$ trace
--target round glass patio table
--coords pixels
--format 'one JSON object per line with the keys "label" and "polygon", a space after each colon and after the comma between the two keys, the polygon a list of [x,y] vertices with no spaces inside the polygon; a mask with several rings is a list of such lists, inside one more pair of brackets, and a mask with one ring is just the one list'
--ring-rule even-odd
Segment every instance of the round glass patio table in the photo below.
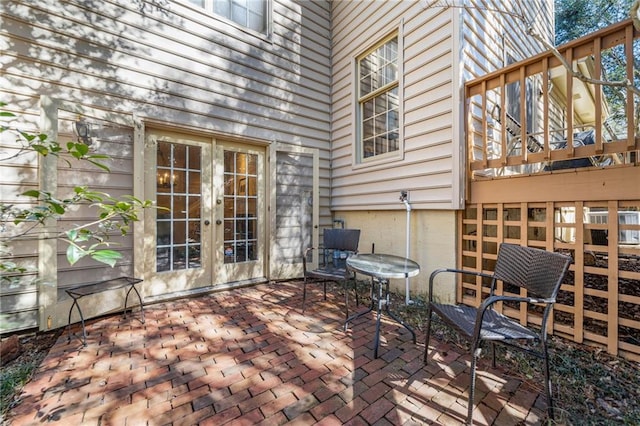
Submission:
{"label": "round glass patio table", "polygon": [[378,358],[378,350],[380,338],[380,323],[383,307],[386,314],[405,328],[411,333],[414,344],[416,343],[416,335],[412,328],[403,321],[389,309],[389,279],[396,278],[407,278],[415,276],[419,273],[420,269],[419,265],[413,260],[398,256],[386,254],[355,254],[346,259],[347,268],[361,274],[369,276],[373,278],[371,291],[372,299],[371,306],[366,310],[355,314],[346,320],[344,326],[345,332],[349,322],[372,311],[377,301],[377,307],[376,330],[374,344],[374,357]]}

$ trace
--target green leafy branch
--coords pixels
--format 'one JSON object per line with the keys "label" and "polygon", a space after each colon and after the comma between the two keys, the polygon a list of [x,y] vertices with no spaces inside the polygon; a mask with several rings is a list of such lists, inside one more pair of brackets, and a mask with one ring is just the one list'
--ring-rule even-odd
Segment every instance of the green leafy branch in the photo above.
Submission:
{"label": "green leafy branch", "polygon": [[[82,142],[68,141],[64,147],[56,141],[50,139],[47,134],[41,133],[35,134],[27,132],[7,126],[1,125],[0,132],[12,132],[15,136],[15,141],[19,147],[18,152],[10,156],[4,158],[0,158],[0,161],[7,161],[16,158],[24,153],[33,151],[45,157],[49,155],[55,156],[62,159],[71,167],[70,161],[60,156],[66,154],[78,160],[87,161],[105,171],[110,172],[109,167],[102,161],[110,158],[108,155],[91,153],[88,145]],[[13,113],[6,111],[0,111],[0,117],[9,118],[17,117]],[[0,107],[6,106],[6,103],[0,102]]]}
{"label": "green leafy branch", "polygon": [[[66,256],[71,266],[84,257],[88,257],[113,267],[122,257],[121,253],[111,248],[115,243],[109,241],[109,235],[116,232],[123,236],[129,232],[132,223],[138,221],[140,212],[144,209],[154,207],[152,202],[127,195],[117,198],[103,192],[94,191],[85,186],[76,186],[71,197],[59,198],[50,192],[39,190],[29,190],[20,195],[32,198],[32,207],[26,208],[20,207],[0,201],[0,233],[7,231],[8,226],[26,225],[21,231],[4,237],[0,234],[0,272],[4,281],[11,275],[17,275],[27,272],[26,268],[20,266],[11,259],[8,243],[21,238],[32,236],[33,230],[40,225],[45,225],[48,219],[59,219],[69,212],[70,208],[80,205],[88,206],[97,210],[96,219],[90,223],[79,225],[51,237],[41,236],[36,238],[56,238],[68,244]],[[0,162],[10,160],[28,152],[34,152],[42,156],[53,156],[63,159],[70,168],[71,163],[67,158],[88,162],[107,172],[111,171],[104,161],[110,159],[108,155],[93,153],[88,145],[82,142],[68,142],[64,145],[52,140],[45,133],[30,133],[2,124],[0,128],[0,133],[7,132],[14,134],[18,152],[5,158],[0,158]],[[0,110],[0,118],[9,119],[16,117],[12,112]],[[6,106],[5,102],[0,102],[0,107]]]}
{"label": "green leafy branch", "polygon": [[98,210],[97,219],[93,222],[78,226],[56,236],[69,244],[67,251],[67,260],[72,265],[84,257],[88,256],[100,262],[113,266],[123,256],[119,252],[103,248],[115,244],[108,241],[108,234],[116,230],[123,236],[129,232],[131,224],[139,220],[139,212],[143,209],[153,207],[152,202],[148,200],[144,201],[132,196],[125,195],[118,199],[106,193],[91,190],[85,186],[74,188],[74,193],[72,197],[65,199],[58,199],[48,192],[37,190],[27,191],[21,195],[31,197],[38,201],[39,205],[33,208],[13,211],[13,224],[17,225],[27,222],[42,224],[49,218],[60,218],[66,213],[70,207],[82,204],[86,204]]}

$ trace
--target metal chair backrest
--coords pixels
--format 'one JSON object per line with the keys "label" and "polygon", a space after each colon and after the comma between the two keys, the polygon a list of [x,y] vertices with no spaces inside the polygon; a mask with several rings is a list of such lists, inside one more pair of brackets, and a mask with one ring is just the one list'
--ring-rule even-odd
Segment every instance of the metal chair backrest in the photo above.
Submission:
{"label": "metal chair backrest", "polygon": [[563,278],[572,260],[569,256],[544,250],[511,244],[503,243],[500,248],[495,269],[494,277],[507,283],[518,286],[539,297],[547,299],[555,299]]}
{"label": "metal chair backrest", "polygon": [[360,233],[360,229],[352,229],[330,228],[324,230],[323,237],[323,248],[326,250],[339,250],[344,251],[357,252],[358,248]]}

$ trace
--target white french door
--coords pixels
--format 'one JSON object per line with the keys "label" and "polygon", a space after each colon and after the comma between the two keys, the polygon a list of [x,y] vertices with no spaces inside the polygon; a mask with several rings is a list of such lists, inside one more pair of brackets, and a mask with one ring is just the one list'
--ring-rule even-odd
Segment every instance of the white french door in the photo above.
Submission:
{"label": "white french door", "polygon": [[219,141],[216,148],[214,177],[215,207],[215,272],[216,282],[221,283],[260,279],[265,277],[265,243],[266,227],[265,172],[265,153],[264,148]]}
{"label": "white french door", "polygon": [[[144,234],[139,243],[144,247],[143,262],[146,296],[159,296],[204,287],[241,282],[256,282],[271,278],[291,278],[300,275],[303,249],[318,242],[318,151],[275,143],[269,148],[151,129],[147,129],[145,140],[145,198],[156,200],[158,208],[145,211]],[[273,162],[267,166],[267,148]],[[267,180],[275,189],[267,192]]]}
{"label": "white french door", "polygon": [[210,140],[167,132],[151,132],[147,134],[147,146],[145,156],[145,198],[156,200],[157,209],[148,209],[145,214],[145,286],[147,295],[158,295],[177,292],[199,287],[210,286],[212,282],[212,238],[211,225],[213,217],[212,201],[212,149]]}

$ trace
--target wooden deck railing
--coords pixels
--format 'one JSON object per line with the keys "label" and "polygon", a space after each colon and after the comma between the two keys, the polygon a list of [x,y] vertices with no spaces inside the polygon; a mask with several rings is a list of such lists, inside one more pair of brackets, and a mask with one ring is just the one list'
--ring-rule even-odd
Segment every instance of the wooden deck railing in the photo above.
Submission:
{"label": "wooden deck railing", "polygon": [[[591,165],[599,167],[638,163],[637,152],[640,148],[640,96],[625,87],[595,84],[575,77],[552,52],[547,52],[509,66],[466,83],[468,165],[471,178],[537,173],[562,168],[582,167]],[[634,28],[631,20],[627,20],[559,47],[557,51],[587,79],[611,81],[628,80],[640,88],[640,70],[634,62],[640,61],[640,33]],[[584,159],[580,163],[573,159]]]}
{"label": "wooden deck railing", "polygon": [[[570,74],[552,53],[545,53],[466,83],[467,106],[468,180],[465,210],[458,213],[458,266],[477,271],[492,272],[500,243],[507,242],[572,254],[574,262],[558,296],[549,332],[577,342],[605,348],[609,353],[640,361],[640,96],[625,88],[586,83]],[[626,78],[640,88],[640,39],[630,20],[615,25],[560,47],[559,51],[575,68],[591,79],[612,80]],[[488,290],[484,280],[464,277],[458,281],[458,302],[475,305]],[[517,304],[504,304],[499,310],[530,325],[540,324],[539,312],[525,310]],[[500,290],[507,294],[515,290],[504,286]]]}

